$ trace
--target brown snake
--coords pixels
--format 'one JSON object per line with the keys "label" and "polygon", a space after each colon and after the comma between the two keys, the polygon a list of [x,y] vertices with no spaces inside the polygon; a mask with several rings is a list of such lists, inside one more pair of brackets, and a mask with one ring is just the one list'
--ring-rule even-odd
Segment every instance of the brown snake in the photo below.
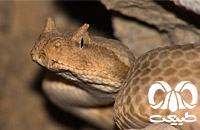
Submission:
{"label": "brown snake", "polygon": [[[148,93],[151,85],[158,81],[164,81],[170,85],[172,90],[174,90],[177,84],[183,81],[189,81],[196,86],[197,91],[199,96],[200,82],[200,45],[196,44],[180,45],[176,45],[168,47],[157,48],[142,55],[135,60],[133,55],[126,46],[118,41],[101,37],[93,36],[89,36],[87,31],[89,25],[85,24],[74,32],[68,32],[64,34],[56,28],[55,24],[52,18],[48,17],[44,31],[36,42],[31,52],[32,60],[53,72],[48,72],[43,82],[43,88],[49,98],[56,104],[67,111],[72,113],[104,129],[113,129],[115,121],[119,129],[138,129],[142,128],[147,129],[180,129],[185,130],[200,129],[200,111],[199,113],[200,106],[199,101],[193,109],[179,109],[173,112],[168,109],[153,109],[150,104],[148,98]],[[195,115],[197,120],[194,122],[186,122],[182,125],[177,125],[171,126],[169,122],[165,123],[157,124],[150,122],[150,115],[160,115],[167,118],[168,115],[175,115],[180,118],[185,116],[186,111],[191,115]],[[159,103],[166,98],[167,93],[158,89],[155,93],[154,97],[155,103]],[[185,102],[190,103],[193,98],[191,92],[188,90],[178,93]],[[114,121],[113,120],[113,110],[114,112]],[[176,109],[172,107],[171,109]]]}

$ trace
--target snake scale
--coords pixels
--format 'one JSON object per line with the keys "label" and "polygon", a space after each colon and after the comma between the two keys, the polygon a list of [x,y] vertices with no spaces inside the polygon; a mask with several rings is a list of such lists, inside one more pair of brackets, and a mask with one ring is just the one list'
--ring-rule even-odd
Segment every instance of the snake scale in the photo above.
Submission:
{"label": "snake scale", "polygon": [[[40,65],[50,70],[46,75],[42,85],[45,92],[52,102],[69,112],[86,120],[103,129],[114,129],[114,121],[119,129],[163,129],[169,129],[196,130],[200,129],[200,110],[199,112],[200,106],[199,101],[193,109],[181,109],[174,112],[167,109],[153,109],[150,105],[148,99],[148,92],[151,85],[158,81],[164,81],[170,84],[172,91],[178,83],[182,81],[190,81],[195,85],[199,96],[200,82],[200,44],[176,45],[157,48],[145,53],[136,59],[134,57],[127,47],[117,40],[94,36],[89,36],[88,31],[89,25],[85,24],[75,31],[71,31],[63,33],[56,27],[55,23],[51,17],[48,17],[43,33],[42,33],[31,51],[31,58]],[[191,115],[196,115],[197,119],[195,122],[186,122],[182,125],[176,125],[172,126],[166,123],[154,124],[149,119],[151,115],[159,114],[164,117],[175,114],[179,118],[183,117],[187,111]],[[166,93],[159,90],[155,92],[154,99],[157,104],[166,97]],[[180,93],[182,100],[190,103],[192,99],[192,94],[187,90]]]}

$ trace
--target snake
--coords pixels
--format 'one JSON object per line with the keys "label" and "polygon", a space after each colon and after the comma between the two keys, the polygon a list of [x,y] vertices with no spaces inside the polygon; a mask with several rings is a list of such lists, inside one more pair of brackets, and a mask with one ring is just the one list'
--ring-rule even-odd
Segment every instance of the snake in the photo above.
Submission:
{"label": "snake", "polygon": [[[103,129],[112,129],[117,128],[122,130],[127,129],[137,130],[139,129],[152,130],[167,129],[196,130],[200,129],[200,110],[199,98],[200,86],[200,44],[172,45],[153,49],[143,54],[139,57],[135,59],[134,55],[124,44],[117,40],[96,36],[90,36],[88,32],[89,24],[85,24],[74,31],[62,31],[56,27],[55,22],[51,17],[48,16],[44,30],[35,43],[31,51],[31,56],[32,60],[41,66],[46,68],[47,72],[42,84],[43,89],[45,93],[51,101],[63,109]],[[150,101],[148,96],[153,94],[149,92],[151,86],[157,86]],[[191,84],[196,91],[196,99],[193,103],[193,94],[191,90]],[[178,121],[179,125],[171,125],[170,123],[177,123]],[[195,120],[190,119],[189,117],[195,117]],[[178,106],[177,103],[182,104],[182,107]],[[168,104],[175,104],[173,107]],[[169,114],[172,117],[169,120]],[[150,119],[154,119],[153,123]],[[156,119],[152,118],[156,116]],[[188,107],[193,105],[193,107]]]}

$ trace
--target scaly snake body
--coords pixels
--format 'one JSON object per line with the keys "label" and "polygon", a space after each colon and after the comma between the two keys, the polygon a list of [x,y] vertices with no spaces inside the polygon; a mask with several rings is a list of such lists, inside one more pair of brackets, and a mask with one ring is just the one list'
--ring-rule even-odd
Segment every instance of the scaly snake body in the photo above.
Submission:
{"label": "scaly snake body", "polygon": [[[133,55],[126,46],[115,40],[99,37],[89,36],[87,30],[89,26],[88,24],[84,24],[83,26],[73,33],[70,32],[65,34],[61,33],[56,27],[54,21],[49,16],[44,30],[31,52],[32,59],[41,65],[54,72],[55,73],[48,73],[43,83],[43,89],[51,100],[60,107],[78,116],[87,120],[104,129],[113,129],[114,124],[113,117],[113,110],[114,112],[114,119],[117,125],[121,129],[126,129],[130,128],[135,129],[139,128],[154,129],[177,129],[172,126],[165,124],[160,124],[152,125],[148,118],[152,115],[159,114],[164,117],[174,113],[169,110],[152,109],[148,101],[148,91],[150,86],[157,81],[164,81],[168,83],[173,90],[178,83],[182,81],[191,81],[197,88],[198,93],[200,86],[200,45],[195,45],[191,44],[187,45],[179,45],[168,47],[154,49],[144,54],[135,60]],[[179,110],[175,112],[176,116],[183,117],[186,111],[190,114],[196,115],[198,121],[191,123],[184,123],[184,125],[176,126],[177,128],[189,130],[190,129],[199,129],[200,115],[199,110],[200,106],[198,102],[195,108],[187,110]],[[156,104],[166,97],[166,93],[159,91],[154,94]],[[192,97],[188,91],[184,91],[181,96],[186,102],[190,102]],[[115,101],[114,111],[112,105]]]}

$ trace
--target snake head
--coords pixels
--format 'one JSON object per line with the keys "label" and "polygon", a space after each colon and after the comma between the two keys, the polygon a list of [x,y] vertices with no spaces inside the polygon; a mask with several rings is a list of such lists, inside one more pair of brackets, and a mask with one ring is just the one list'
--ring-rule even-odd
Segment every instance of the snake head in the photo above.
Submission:
{"label": "snake head", "polygon": [[[89,24],[85,24],[74,32],[68,32],[64,34],[59,31],[56,27],[55,23],[52,18],[48,17],[44,31],[36,42],[31,52],[32,59],[39,64],[44,67],[59,74],[60,74],[66,78],[73,80],[83,81],[89,84],[94,84],[100,87],[99,84],[103,84],[103,86],[107,85],[108,86],[113,86],[109,88],[117,88],[121,85],[127,74],[131,65],[133,64],[134,60],[134,56],[130,52],[128,48],[118,41],[94,36],[89,36],[88,32]],[[106,88],[101,86],[101,90],[102,89]]]}

